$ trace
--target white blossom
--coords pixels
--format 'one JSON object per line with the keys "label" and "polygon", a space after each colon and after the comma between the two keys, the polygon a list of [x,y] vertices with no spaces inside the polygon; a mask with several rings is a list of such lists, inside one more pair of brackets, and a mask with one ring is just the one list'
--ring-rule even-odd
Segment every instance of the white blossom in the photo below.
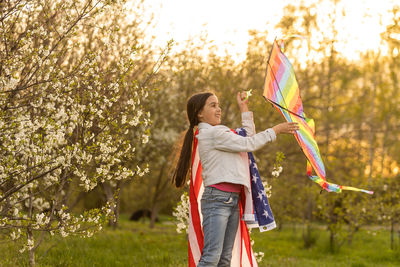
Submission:
{"label": "white blossom", "polygon": [[142,136],[142,143],[144,144],[148,143],[149,140],[149,136],[145,134],[143,135]]}
{"label": "white blossom", "polygon": [[279,177],[280,173],[283,171],[283,167],[281,166],[277,166],[279,167],[274,167],[274,168],[271,174],[272,174],[273,177]]}
{"label": "white blossom", "polygon": [[15,240],[19,238],[21,235],[21,230],[19,229],[17,229],[17,232],[13,231],[12,231],[10,235],[11,239],[11,240]]}
{"label": "white blossom", "polygon": [[255,252],[254,255],[256,259],[257,262],[260,263],[264,257],[264,253],[262,252]]}
{"label": "white blossom", "polygon": [[43,213],[39,213],[41,214],[36,214],[36,223],[38,226],[47,225],[49,223],[50,219],[50,217],[48,217]]}
{"label": "white blossom", "polygon": [[278,171],[274,170],[274,172],[273,170],[271,174],[273,175],[271,176],[278,177],[280,173]]}
{"label": "white blossom", "polygon": [[267,197],[270,198],[272,194],[272,186],[270,185],[269,184],[267,181],[263,181],[262,183],[264,187]]}
{"label": "white blossom", "polygon": [[15,89],[16,85],[18,84],[19,80],[12,77],[5,86],[4,85],[5,90],[11,90]]}
{"label": "white blossom", "polygon": [[177,229],[176,229],[178,233],[182,233],[183,229],[187,234],[189,222],[189,205],[190,207],[189,200],[189,196],[185,193],[181,195],[181,200],[178,204],[176,208],[174,209],[173,216],[175,216],[178,222],[177,223]]}
{"label": "white blossom", "polygon": [[34,247],[34,240],[32,238],[28,238],[27,243],[27,249],[30,250]]}
{"label": "white blossom", "polygon": [[129,120],[129,125],[133,126],[137,126],[139,123],[139,118],[140,117],[136,116],[130,121]]}
{"label": "white blossom", "polygon": [[14,208],[13,215],[15,217],[17,217],[19,215],[19,211],[18,208]]}

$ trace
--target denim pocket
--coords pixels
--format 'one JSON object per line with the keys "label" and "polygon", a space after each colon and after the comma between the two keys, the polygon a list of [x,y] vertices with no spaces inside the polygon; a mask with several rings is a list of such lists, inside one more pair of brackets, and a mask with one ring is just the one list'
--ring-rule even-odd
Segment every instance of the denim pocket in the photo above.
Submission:
{"label": "denim pocket", "polygon": [[206,203],[213,202],[216,206],[219,203],[223,205],[232,206],[232,204],[236,203],[238,197],[236,197],[233,193],[229,192],[222,191],[215,188],[209,188],[207,187],[203,194],[202,201],[204,201],[204,205]]}
{"label": "denim pocket", "polygon": [[233,203],[233,198],[231,193],[230,192],[214,191],[213,192],[213,199],[219,202],[221,202],[225,204],[229,204]]}
{"label": "denim pocket", "polygon": [[225,204],[229,204],[233,202],[233,198],[230,196],[217,196],[214,198],[218,201],[220,201],[224,203]]}

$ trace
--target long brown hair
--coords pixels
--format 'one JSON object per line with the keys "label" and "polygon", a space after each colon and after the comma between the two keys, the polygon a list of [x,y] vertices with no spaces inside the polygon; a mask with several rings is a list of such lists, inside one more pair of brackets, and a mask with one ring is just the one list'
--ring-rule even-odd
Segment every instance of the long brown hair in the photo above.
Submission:
{"label": "long brown hair", "polygon": [[189,128],[186,132],[177,165],[174,171],[173,170],[172,181],[175,183],[176,187],[182,187],[185,183],[187,179],[192,153],[192,149],[194,134],[193,130],[195,126],[199,124],[198,114],[203,108],[208,98],[215,94],[208,92],[204,93],[201,93],[191,96],[187,102],[187,114],[189,122],[190,123]]}

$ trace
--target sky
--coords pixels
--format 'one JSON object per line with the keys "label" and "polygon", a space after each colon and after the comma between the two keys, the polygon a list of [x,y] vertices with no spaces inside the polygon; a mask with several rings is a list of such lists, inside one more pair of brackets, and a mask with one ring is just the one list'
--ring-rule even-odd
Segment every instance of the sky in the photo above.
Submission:
{"label": "sky", "polygon": [[[274,26],[278,23],[283,14],[283,8],[292,1],[284,0],[204,0],[200,1],[188,0],[145,0],[146,10],[154,13],[156,27],[149,32],[157,37],[153,44],[161,46],[165,45],[168,40],[174,39],[177,44],[174,49],[181,49],[184,41],[192,37],[207,34],[207,39],[214,42],[222,55],[226,49],[237,61],[244,59],[249,38],[248,31],[252,29],[269,32],[268,38],[270,42],[281,33],[274,31]],[[339,3],[347,16],[338,18],[337,25],[339,30],[338,47],[345,56],[351,59],[357,59],[358,52],[370,49],[378,50],[380,43],[380,33],[384,31],[386,26],[390,21],[389,9],[394,5],[395,0],[347,0]],[[323,0],[318,6],[317,14],[320,18],[332,11],[328,0]],[[315,0],[302,0],[306,3],[315,2]]]}

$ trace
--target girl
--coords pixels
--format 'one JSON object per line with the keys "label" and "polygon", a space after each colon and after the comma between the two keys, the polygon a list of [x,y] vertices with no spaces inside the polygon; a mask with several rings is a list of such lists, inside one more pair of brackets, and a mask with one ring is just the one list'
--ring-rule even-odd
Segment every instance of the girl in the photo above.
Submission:
{"label": "girl", "polygon": [[173,175],[173,179],[177,187],[183,186],[187,179],[191,157],[194,134],[194,127],[198,125],[199,133],[195,136],[198,140],[198,148],[202,169],[202,177],[205,188],[201,200],[201,210],[203,217],[204,246],[201,258],[197,266],[230,266],[234,241],[239,222],[239,195],[242,185],[250,188],[249,169],[247,153],[259,149],[267,143],[275,140],[277,135],[283,133],[294,134],[299,128],[297,123],[282,123],[256,134],[253,119],[253,114],[247,108],[248,99],[243,100],[241,92],[237,92],[237,100],[242,116],[242,125],[246,132],[248,137],[243,137],[232,132],[228,127],[221,125],[221,110],[217,97],[212,93],[207,92],[193,95],[187,102],[187,114],[190,124],[184,140],[178,163]]}

